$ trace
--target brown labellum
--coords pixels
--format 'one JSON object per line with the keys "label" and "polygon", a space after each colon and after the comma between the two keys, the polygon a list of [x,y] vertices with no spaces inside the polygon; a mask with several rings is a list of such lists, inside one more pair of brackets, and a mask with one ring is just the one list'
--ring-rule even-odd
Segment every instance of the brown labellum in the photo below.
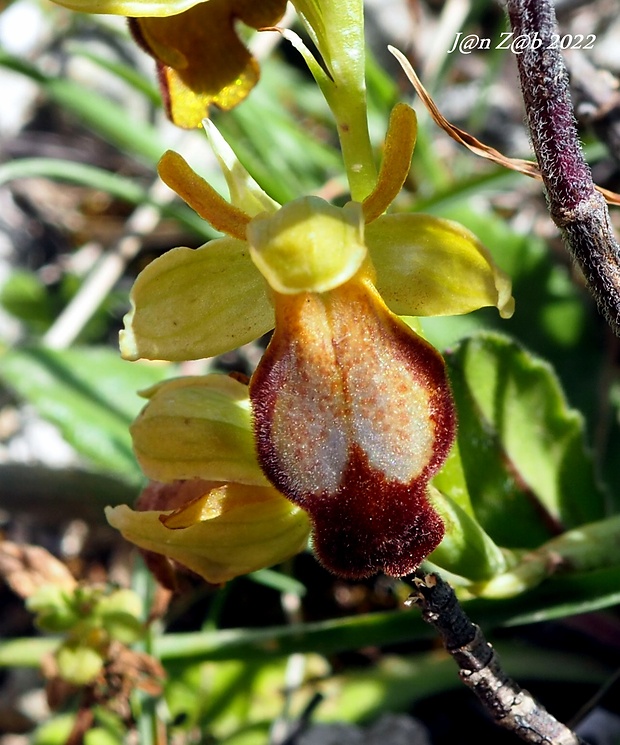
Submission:
{"label": "brown labellum", "polygon": [[275,294],[276,331],[250,385],[259,461],[266,475],[281,492],[309,513],[314,526],[313,543],[320,561],[330,570],[344,577],[365,577],[381,571],[396,577],[411,573],[440,542],[444,534],[443,522],[427,499],[427,484],[446,459],[455,435],[454,408],[442,358],[437,351],[388,310],[369,280],[359,275],[343,285],[326,293]]}

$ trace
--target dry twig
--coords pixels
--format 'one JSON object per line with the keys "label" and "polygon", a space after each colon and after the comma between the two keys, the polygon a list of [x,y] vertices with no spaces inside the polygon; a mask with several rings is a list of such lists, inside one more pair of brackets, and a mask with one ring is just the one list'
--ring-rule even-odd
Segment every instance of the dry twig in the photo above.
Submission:
{"label": "dry twig", "polygon": [[498,656],[485,638],[480,628],[471,622],[461,607],[451,587],[437,575],[418,573],[415,580],[416,589],[409,599],[409,604],[417,603],[421,606],[423,619],[434,626],[441,636],[445,647],[458,665],[461,679],[474,692],[485,708],[499,725],[513,732],[524,741],[541,745],[585,745],[584,741],[556,719],[534,699],[530,693],[522,689],[502,670]]}

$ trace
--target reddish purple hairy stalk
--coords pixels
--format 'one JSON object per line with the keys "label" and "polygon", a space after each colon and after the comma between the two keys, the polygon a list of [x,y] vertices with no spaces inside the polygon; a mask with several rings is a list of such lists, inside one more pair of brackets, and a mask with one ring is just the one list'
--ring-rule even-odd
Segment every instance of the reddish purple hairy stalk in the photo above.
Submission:
{"label": "reddish purple hairy stalk", "polygon": [[530,40],[525,49],[517,58],[521,87],[533,146],[543,178],[551,217],[559,229],[571,254],[580,267],[601,311],[609,322],[616,335],[620,336],[620,248],[614,236],[605,200],[594,186],[589,168],[584,159],[578,138],[565,65],[557,44],[553,44],[553,35],[558,34],[555,13],[551,0],[507,0],[507,9],[515,37],[524,36]]}

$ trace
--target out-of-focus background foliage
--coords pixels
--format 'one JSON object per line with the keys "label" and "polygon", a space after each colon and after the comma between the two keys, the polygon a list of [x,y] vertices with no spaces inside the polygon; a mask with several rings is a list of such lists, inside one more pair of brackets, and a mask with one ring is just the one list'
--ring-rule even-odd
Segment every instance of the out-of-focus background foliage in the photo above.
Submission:
{"label": "out-of-focus background foliage", "polygon": [[[326,574],[308,552],[276,570],[263,571],[216,589],[197,584],[176,599],[157,588],[136,554],[104,521],[103,506],[133,501],[143,480],[132,454],[128,426],[143,404],[135,392],[171,375],[233,370],[251,374],[265,340],[220,358],[181,365],[127,363],[119,359],[117,337],[133,280],[142,267],[172,246],[199,246],[215,234],[158,181],[154,165],[167,147],[180,151],[213,185],[224,187],[203,133],[176,131],[161,111],[152,62],[131,42],[123,19],[70,13],[43,0],[13,0],[0,15],[0,531],[5,542],[46,548],[83,583],[110,583],[133,588],[142,598],[150,625],[141,646],[165,665],[164,693],[121,686],[116,698],[107,690],[86,702],[94,717],[87,744],[123,742],[226,743],[434,743],[516,742],[514,737],[497,731],[461,686],[454,667],[415,612],[402,610],[408,583],[383,577],[348,583]],[[479,479],[487,529],[500,545],[533,548],[554,532],[534,517],[505,521],[501,499],[527,502],[527,489],[501,464],[509,446],[492,426],[478,430],[480,402],[470,396],[470,386],[487,378],[502,360],[517,370],[517,403],[509,402],[530,464],[539,452],[548,453],[533,481],[557,480],[588,521],[618,512],[620,497],[618,342],[598,315],[547,214],[540,184],[476,158],[446,137],[416,102],[420,128],[411,174],[397,206],[457,219],[474,231],[513,279],[517,310],[509,322],[486,310],[458,318],[424,320],[424,332],[448,357],[463,423],[473,435],[460,442],[472,478]],[[531,157],[511,52],[495,48],[507,24],[500,4],[486,0],[376,0],[367,6],[368,84],[372,137],[379,155],[389,111],[397,100],[412,101],[412,91],[386,47],[389,42],[406,52],[446,118],[510,156]],[[580,715],[583,736],[598,744],[620,742],[620,695],[612,680],[620,662],[620,569],[612,565],[584,575],[551,578],[535,589],[508,600],[470,600],[466,607],[499,649],[506,668],[565,721]],[[337,144],[328,109],[296,53],[276,34],[258,34],[251,42],[263,69],[259,86],[236,111],[212,116],[247,168],[271,196],[282,202],[311,191],[339,201],[347,198]],[[0,745],[65,743],[86,705],[79,690],[62,690],[38,669],[56,643],[37,629],[5,562],[0,590]],[[595,35],[590,50],[566,50],[585,150],[597,183],[620,192],[620,137],[616,134],[620,67],[620,17],[616,0],[557,0],[560,33],[567,38]],[[588,446],[564,447],[551,466],[557,419],[582,427]],[[459,32],[491,39],[491,48],[447,54]],[[583,481],[577,465],[585,458],[596,477]],[[490,332],[466,343],[462,339],[478,331]],[[129,663],[118,678],[132,681]],[[595,84],[602,100],[587,100]]]}

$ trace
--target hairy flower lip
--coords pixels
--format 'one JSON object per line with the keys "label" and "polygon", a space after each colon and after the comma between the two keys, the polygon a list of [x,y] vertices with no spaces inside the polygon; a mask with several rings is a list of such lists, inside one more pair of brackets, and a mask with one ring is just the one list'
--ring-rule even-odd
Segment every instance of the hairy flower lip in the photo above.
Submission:
{"label": "hairy flower lip", "polygon": [[[409,573],[439,544],[444,533],[443,522],[426,497],[427,483],[445,461],[455,435],[455,413],[443,361],[438,352],[408,328],[387,309],[367,278],[360,276],[329,293],[323,301],[306,293],[296,298],[275,295],[276,331],[250,383],[259,462],[273,485],[310,514],[314,529],[314,546],[321,562],[333,573],[351,578],[368,576],[380,571],[399,577]],[[322,315],[332,300],[334,307]]]}
{"label": "hairy flower lip", "polygon": [[[369,467],[367,459],[357,446],[353,446],[343,478],[348,487],[333,495],[313,495],[312,505],[307,499],[300,503],[310,515],[313,523],[313,546],[321,563],[334,574],[350,579],[360,579],[382,572],[389,576],[399,577],[411,574],[440,543],[445,533],[444,523],[429,501],[426,491],[427,474],[422,474],[415,485],[404,485],[396,481],[381,480]],[[428,472],[437,470],[429,467]]]}
{"label": "hairy flower lip", "polygon": [[[314,546],[322,563],[336,574],[357,579],[382,571],[397,577],[410,573],[443,540],[444,522],[429,495],[429,480],[442,467],[454,440],[457,419],[444,364],[440,354],[387,308],[395,304],[403,315],[457,314],[494,304],[504,316],[511,312],[509,282],[474,236],[456,223],[427,215],[378,215],[400,187],[405,169],[391,172],[396,152],[392,144],[386,167],[369,199],[338,208],[313,196],[255,213],[261,195],[242,206],[239,193],[227,204],[178,156],[168,155],[161,165],[165,180],[210,223],[229,226],[235,237],[216,240],[213,247],[236,246],[238,263],[231,274],[223,261],[217,279],[220,284],[253,271],[263,281],[261,297],[270,299],[275,311],[275,333],[250,383],[255,438],[261,470],[279,492],[308,514],[314,528]],[[208,258],[207,267],[221,265],[208,257],[209,245],[196,252],[178,249],[171,259],[166,254],[148,274],[170,289],[170,302],[152,306],[151,322],[192,307],[183,299],[187,292],[172,277],[171,270],[180,271],[199,298],[208,295],[210,280],[191,274],[196,258]],[[215,352],[192,330],[178,338],[178,322],[171,337],[186,359],[210,356]],[[248,301],[232,292],[267,331],[270,315],[257,306],[258,294]],[[413,144],[412,114],[401,107],[395,115],[391,136],[402,126],[407,127]],[[200,318],[207,330],[222,309],[218,305]],[[333,245],[341,253],[324,276],[321,252],[334,262]],[[131,333],[131,353],[140,356],[142,341],[138,333]],[[140,298],[134,298],[134,311],[128,318],[134,328],[140,319]],[[233,185],[251,183],[239,168]],[[241,263],[250,256],[254,260],[244,272]],[[318,256],[308,261],[307,247]],[[225,171],[235,167],[227,157]],[[380,285],[385,301],[374,284]]]}

